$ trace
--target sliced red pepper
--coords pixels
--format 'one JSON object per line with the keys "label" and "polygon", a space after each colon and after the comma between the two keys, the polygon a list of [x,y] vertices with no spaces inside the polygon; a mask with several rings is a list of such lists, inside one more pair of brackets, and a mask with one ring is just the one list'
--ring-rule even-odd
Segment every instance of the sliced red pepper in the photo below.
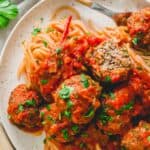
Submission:
{"label": "sliced red pepper", "polygon": [[63,34],[62,38],[61,43],[63,43],[67,37],[69,32],[69,29],[72,18],[72,16],[69,16],[67,20],[65,28]]}

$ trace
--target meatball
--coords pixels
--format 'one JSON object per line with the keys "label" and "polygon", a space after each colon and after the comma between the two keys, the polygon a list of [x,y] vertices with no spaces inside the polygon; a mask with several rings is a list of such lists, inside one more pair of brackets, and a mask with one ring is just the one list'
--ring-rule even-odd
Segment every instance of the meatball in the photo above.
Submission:
{"label": "meatball", "polygon": [[131,61],[129,57],[128,53],[125,47],[120,47],[112,41],[106,41],[94,49],[88,49],[90,50],[86,53],[85,60],[86,64],[90,69],[94,76],[100,81],[107,83],[116,83],[127,80],[127,78],[128,78],[131,66]]}
{"label": "meatball", "polygon": [[61,111],[60,107],[59,107],[54,103],[50,105],[52,106],[47,107],[48,110],[44,109],[42,109],[41,114],[43,114],[43,124],[47,139],[48,140],[56,141],[57,142],[64,143],[69,142],[73,140],[75,135],[79,133],[82,127],[80,124],[80,126],[71,122],[70,118],[67,116],[66,118],[67,113],[65,114]]}
{"label": "meatball", "polygon": [[129,18],[128,17],[127,24],[129,31],[130,34],[133,39],[132,42],[134,47],[140,48],[139,47],[148,49],[149,51],[150,49],[149,44],[150,46],[150,7],[146,7],[148,8],[145,8],[137,12],[132,13],[132,14]]}
{"label": "meatball", "polygon": [[64,113],[69,115],[73,123],[80,124],[86,124],[90,122],[94,116],[95,112],[100,105],[100,103],[98,99],[99,96],[101,91],[101,88],[98,83],[97,83],[88,76],[84,74],[82,74],[80,75],[72,76],[72,77],[66,80],[61,84],[53,95],[54,95],[54,97],[55,101]]}
{"label": "meatball", "polygon": [[28,90],[24,84],[20,84],[22,85],[19,85],[12,91],[9,99],[8,110],[8,114],[11,122],[26,129],[32,129],[36,128],[41,127],[40,118],[38,108],[39,103],[40,105],[40,100],[38,95],[36,91],[32,90]]}
{"label": "meatball", "polygon": [[105,94],[101,95],[104,97],[102,107],[100,111],[98,112],[97,117],[97,123],[98,127],[106,133],[111,134],[117,134],[121,135],[124,133],[132,126],[130,122],[132,117],[138,115],[142,110],[141,101],[138,100],[138,98],[136,98],[136,95],[132,87],[128,85],[123,85],[119,87],[118,87],[108,94],[107,95]]}
{"label": "meatball", "polygon": [[130,131],[126,133],[123,138],[121,143],[124,148],[130,150],[149,150],[150,146],[150,123],[147,123],[143,121],[141,121],[138,126],[130,130],[128,130]]}
{"label": "meatball", "polygon": [[86,129],[82,131],[80,135],[77,135],[75,140],[71,143],[66,144],[60,143],[57,142],[57,143],[50,140],[46,140],[45,149],[46,150],[50,150],[50,149],[53,143],[54,144],[56,145],[54,146],[58,148],[56,149],[71,150],[91,150],[100,149],[105,145],[107,144],[108,140],[108,136],[103,134],[96,128],[94,124],[90,124]]}

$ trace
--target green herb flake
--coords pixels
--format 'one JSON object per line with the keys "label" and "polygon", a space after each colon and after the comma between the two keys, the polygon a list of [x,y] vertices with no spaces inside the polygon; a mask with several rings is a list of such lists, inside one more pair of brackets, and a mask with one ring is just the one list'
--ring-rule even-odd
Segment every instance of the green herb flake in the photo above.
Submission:
{"label": "green herb flake", "polygon": [[57,63],[58,67],[61,67],[63,63],[64,62],[60,59],[59,58]]}
{"label": "green herb flake", "polygon": [[148,142],[150,142],[150,134],[147,138]]}
{"label": "green herb flake", "polygon": [[47,116],[48,121],[49,121],[53,124],[57,123],[56,122],[51,116]]}
{"label": "green herb flake", "polygon": [[52,135],[48,137],[47,140],[52,140],[56,138],[56,136],[54,135]]}
{"label": "green herb flake", "polygon": [[57,48],[56,51],[57,54],[60,54],[62,50],[61,48]]}
{"label": "green herb flake", "polygon": [[89,87],[89,82],[86,76],[84,75],[86,74],[81,74],[81,81],[84,87],[87,88]]}
{"label": "green herb flake", "polygon": [[115,111],[117,115],[121,115],[125,110],[131,110],[133,108],[134,102],[135,101],[131,101],[127,104],[122,106],[120,109]]}
{"label": "green herb flake", "polygon": [[132,43],[135,45],[137,45],[139,41],[139,38],[135,37],[132,39]]}
{"label": "green herb flake", "polygon": [[18,111],[21,112],[25,111],[24,110],[24,107],[21,103],[18,107]]}
{"label": "green herb flake", "polygon": [[86,137],[90,136],[86,133],[82,133],[81,136],[82,137],[86,138]]}
{"label": "green herb flake", "polygon": [[48,45],[47,41],[44,40],[43,43],[46,48]]}
{"label": "green herb flake", "polygon": [[48,139],[44,138],[43,143],[46,144],[47,140]]}
{"label": "green herb flake", "polygon": [[78,125],[73,125],[71,128],[74,133],[78,133],[79,131],[79,129]]}
{"label": "green herb flake", "polygon": [[42,23],[44,19],[44,18],[42,16],[40,19]]}
{"label": "green herb flake", "polygon": [[33,99],[29,100],[28,99],[25,103],[26,105],[30,107],[31,106],[36,106],[36,101]]}
{"label": "green herb flake", "polygon": [[63,113],[63,115],[67,117],[68,118],[72,117],[71,116],[71,112],[69,110],[65,110]]}
{"label": "green herb flake", "polygon": [[48,27],[46,31],[48,33],[49,32],[53,32],[55,30],[53,28],[49,27]]}
{"label": "green herb flake", "polygon": [[42,85],[44,85],[48,83],[48,80],[44,79],[43,79],[40,81]]}
{"label": "green herb flake", "polygon": [[81,148],[86,148],[86,143],[82,142],[81,142],[79,146]]}
{"label": "green herb flake", "polygon": [[8,114],[7,117],[9,119],[11,119],[11,115]]}
{"label": "green herb flake", "polygon": [[102,108],[100,113],[98,117],[100,121],[101,121],[103,125],[106,125],[108,122],[112,120],[112,117],[107,114],[105,108]]}
{"label": "green herb flake", "polygon": [[61,131],[63,135],[63,137],[66,141],[67,140],[69,139],[69,134],[67,129],[64,129]]}
{"label": "green herb flake", "polygon": [[93,106],[91,106],[85,114],[84,117],[88,117],[86,118],[92,117],[95,113]]}
{"label": "green herb flake", "polygon": [[18,7],[17,9],[17,5],[14,4],[8,0],[0,0],[0,28],[3,28],[8,26],[10,20],[15,19],[17,16],[19,12]]}
{"label": "green herb flake", "polygon": [[109,83],[111,83],[111,77],[110,76],[106,76],[104,80],[104,82]]}
{"label": "green herb flake", "polygon": [[115,98],[115,94],[112,92],[110,92],[109,95],[112,100],[116,99]]}
{"label": "green herb flake", "polygon": [[39,28],[34,28],[32,32],[32,35],[36,36],[37,34],[41,32],[41,29]]}
{"label": "green herb flake", "polygon": [[61,90],[59,92],[59,97],[65,100],[69,99],[70,97],[70,95],[73,90],[73,88],[68,86],[63,86]]}
{"label": "green herb flake", "polygon": [[67,109],[68,109],[72,108],[73,104],[73,102],[69,100],[67,102]]}
{"label": "green herb flake", "polygon": [[40,118],[43,118],[45,113],[41,111],[40,114]]}
{"label": "green herb flake", "polygon": [[47,105],[46,106],[47,110],[49,111],[51,109],[51,105],[49,104]]}

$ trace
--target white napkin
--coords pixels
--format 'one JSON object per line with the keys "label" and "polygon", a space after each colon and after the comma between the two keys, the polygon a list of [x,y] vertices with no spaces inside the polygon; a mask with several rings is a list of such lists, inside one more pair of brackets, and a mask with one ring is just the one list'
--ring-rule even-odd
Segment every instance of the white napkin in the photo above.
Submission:
{"label": "white napkin", "polygon": [[23,14],[28,10],[36,3],[41,0],[11,0],[15,3],[18,4],[19,12],[19,14],[17,18],[11,22],[7,28],[2,30],[0,30],[0,53],[1,51],[3,46],[6,39],[14,26]]}

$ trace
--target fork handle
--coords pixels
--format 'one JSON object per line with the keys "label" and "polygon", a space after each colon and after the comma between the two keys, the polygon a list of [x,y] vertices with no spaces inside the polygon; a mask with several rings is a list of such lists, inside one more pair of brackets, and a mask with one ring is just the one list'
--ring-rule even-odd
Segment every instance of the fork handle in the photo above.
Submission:
{"label": "fork handle", "polygon": [[110,17],[114,16],[115,15],[119,13],[114,11],[113,11],[109,9],[108,9],[105,7],[99,4],[94,2],[91,6],[91,8],[97,10]]}

